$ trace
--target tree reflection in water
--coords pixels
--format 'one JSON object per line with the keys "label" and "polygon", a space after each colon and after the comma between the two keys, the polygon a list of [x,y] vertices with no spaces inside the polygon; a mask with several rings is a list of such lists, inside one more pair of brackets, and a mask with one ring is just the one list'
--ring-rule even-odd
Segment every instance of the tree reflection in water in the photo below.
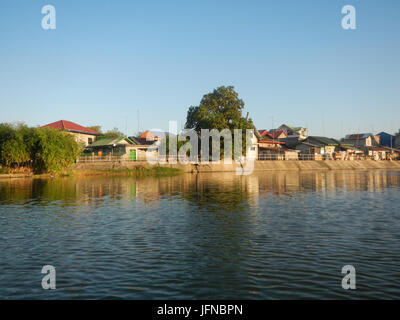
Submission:
{"label": "tree reflection in water", "polygon": [[65,206],[78,204],[82,205],[95,204],[103,198],[131,201],[138,201],[149,205],[156,203],[163,197],[179,198],[210,211],[222,210],[231,212],[241,210],[247,206],[257,206],[258,198],[278,196],[290,196],[294,194],[321,191],[325,194],[333,195],[340,190],[352,193],[362,191],[372,192],[399,185],[400,181],[399,175],[385,171],[370,171],[366,172],[344,171],[315,172],[257,172],[249,176],[237,176],[233,173],[220,173],[186,174],[180,176],[155,178],[109,177],[64,178],[46,179],[20,179],[0,180],[0,201],[18,203],[35,199],[40,205],[45,205],[55,201],[60,202]]}

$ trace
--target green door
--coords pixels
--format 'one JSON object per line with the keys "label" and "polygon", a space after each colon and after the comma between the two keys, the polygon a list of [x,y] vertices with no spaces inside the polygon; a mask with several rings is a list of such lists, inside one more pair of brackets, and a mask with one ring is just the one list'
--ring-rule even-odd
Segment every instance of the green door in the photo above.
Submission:
{"label": "green door", "polygon": [[135,150],[130,150],[130,159],[131,161],[135,161],[136,159],[136,150],[134,149]]}

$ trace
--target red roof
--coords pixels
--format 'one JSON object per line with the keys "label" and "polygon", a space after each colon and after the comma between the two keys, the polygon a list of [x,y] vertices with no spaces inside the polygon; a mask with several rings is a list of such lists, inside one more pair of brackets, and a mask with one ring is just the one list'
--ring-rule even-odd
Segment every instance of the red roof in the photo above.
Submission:
{"label": "red roof", "polygon": [[287,138],[287,135],[285,131],[283,130],[278,130],[270,132],[268,130],[264,129],[262,130],[258,130],[261,136],[264,137],[269,137],[273,139],[277,139],[283,133]]}
{"label": "red roof", "polygon": [[345,139],[354,140],[365,139],[372,135],[371,133],[365,133],[361,134],[350,134],[345,137]]}
{"label": "red roof", "polygon": [[151,131],[147,130],[146,131],[142,133],[139,137],[140,138],[147,139],[149,141],[153,140],[151,141],[158,140],[159,138],[163,138],[166,134],[162,132],[155,131]]}
{"label": "red roof", "polygon": [[259,143],[263,143],[274,144],[278,144],[282,145],[286,143],[284,142],[278,141],[264,140],[260,140]]}
{"label": "red roof", "polygon": [[287,138],[287,135],[285,131],[281,130],[276,130],[278,131],[275,131],[268,133],[269,136],[274,139],[276,139],[283,133]]}
{"label": "red roof", "polygon": [[154,139],[154,134],[147,130],[147,131],[144,132],[138,137],[144,139],[150,138],[148,139]]}
{"label": "red roof", "polygon": [[72,122],[64,120],[60,120],[60,121],[55,122],[42,126],[42,128],[45,127],[49,127],[51,128],[63,130],[73,132],[83,133],[95,135],[100,135],[100,133],[91,129],[82,126]]}

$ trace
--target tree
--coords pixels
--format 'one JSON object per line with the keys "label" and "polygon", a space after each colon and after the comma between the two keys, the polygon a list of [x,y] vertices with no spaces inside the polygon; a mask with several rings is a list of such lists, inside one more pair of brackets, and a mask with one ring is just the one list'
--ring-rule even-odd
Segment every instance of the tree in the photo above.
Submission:
{"label": "tree", "polygon": [[0,126],[0,163],[6,167],[21,166],[32,168],[36,172],[40,172],[59,173],[69,168],[75,161],[81,152],[81,148],[72,135],[62,131],[49,128],[30,128],[23,124],[15,125],[2,123]]}
{"label": "tree", "polygon": [[15,135],[15,129],[13,125],[8,123],[0,123],[0,151],[3,144],[10,139],[12,139]]}
{"label": "tree", "polygon": [[[165,135],[165,138],[158,142],[160,143],[159,154],[161,156],[169,156],[170,150],[174,155],[175,151],[179,151],[182,146],[188,142],[190,142],[188,138],[184,136],[180,137],[180,135],[177,135],[169,133]],[[189,151],[185,154],[189,155]]]}
{"label": "tree", "polygon": [[4,166],[9,167],[15,165],[19,166],[22,164],[27,163],[30,159],[29,149],[27,147],[24,142],[23,130],[27,127],[22,124],[17,125],[7,124],[0,124],[0,161]]}
{"label": "tree", "polygon": [[123,138],[125,135],[121,132],[120,132],[118,128],[114,127],[113,129],[108,131],[103,134],[100,138]]}
{"label": "tree", "polygon": [[7,141],[2,145],[1,156],[1,161],[5,166],[10,167],[15,164],[15,165],[19,166],[24,163],[28,162],[30,160],[29,153],[23,143],[22,139],[11,139]]}
{"label": "tree", "polygon": [[[202,129],[216,129],[220,131],[228,128],[233,133],[233,129],[242,129],[242,144],[243,148],[242,152],[245,152],[246,148],[246,129],[255,129],[251,119],[249,119],[242,117],[242,112],[245,104],[243,100],[238,97],[238,93],[235,91],[233,86],[221,86],[214,90],[214,91],[203,96],[199,106],[191,106],[188,111],[185,127],[188,129],[192,129],[199,131]],[[222,150],[223,144],[221,144],[221,152]]]}
{"label": "tree", "polygon": [[34,162],[36,171],[43,171],[51,173],[59,173],[64,171],[72,165],[79,156],[82,151],[81,147],[75,140],[73,136],[65,132],[48,128],[38,128],[36,131],[37,139],[36,148],[34,151],[35,155]]}
{"label": "tree", "polygon": [[100,125],[95,125],[87,127],[88,128],[97,132],[102,133],[102,129]]}

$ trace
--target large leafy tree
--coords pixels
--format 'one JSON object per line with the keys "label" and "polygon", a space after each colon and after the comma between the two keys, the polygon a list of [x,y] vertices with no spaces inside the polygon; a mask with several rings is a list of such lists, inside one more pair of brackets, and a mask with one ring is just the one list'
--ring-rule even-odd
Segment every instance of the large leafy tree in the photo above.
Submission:
{"label": "large leafy tree", "polygon": [[251,129],[253,126],[252,121],[242,117],[242,112],[245,104],[243,100],[239,98],[238,93],[235,91],[233,86],[222,86],[217,88],[212,92],[204,95],[199,106],[191,106],[188,111],[187,115],[186,128],[198,131],[202,129],[216,129],[220,130],[227,129]]}
{"label": "large leafy tree", "polygon": [[96,131],[100,133],[102,132],[102,129],[100,125],[95,125],[91,126],[86,127],[92,130]]}
{"label": "large leafy tree", "polygon": [[[240,99],[238,93],[235,91],[233,86],[221,86],[215,89],[211,93],[205,94],[200,102],[199,106],[191,106],[187,113],[186,125],[184,126],[188,129],[192,129],[199,131],[202,129],[216,129],[220,131],[227,129],[231,130],[232,134],[234,129],[242,129],[242,152],[245,152],[246,148],[246,129],[255,129],[251,119],[247,119],[241,115],[245,105],[244,101]],[[223,147],[223,141],[221,147],[221,152]]]}

